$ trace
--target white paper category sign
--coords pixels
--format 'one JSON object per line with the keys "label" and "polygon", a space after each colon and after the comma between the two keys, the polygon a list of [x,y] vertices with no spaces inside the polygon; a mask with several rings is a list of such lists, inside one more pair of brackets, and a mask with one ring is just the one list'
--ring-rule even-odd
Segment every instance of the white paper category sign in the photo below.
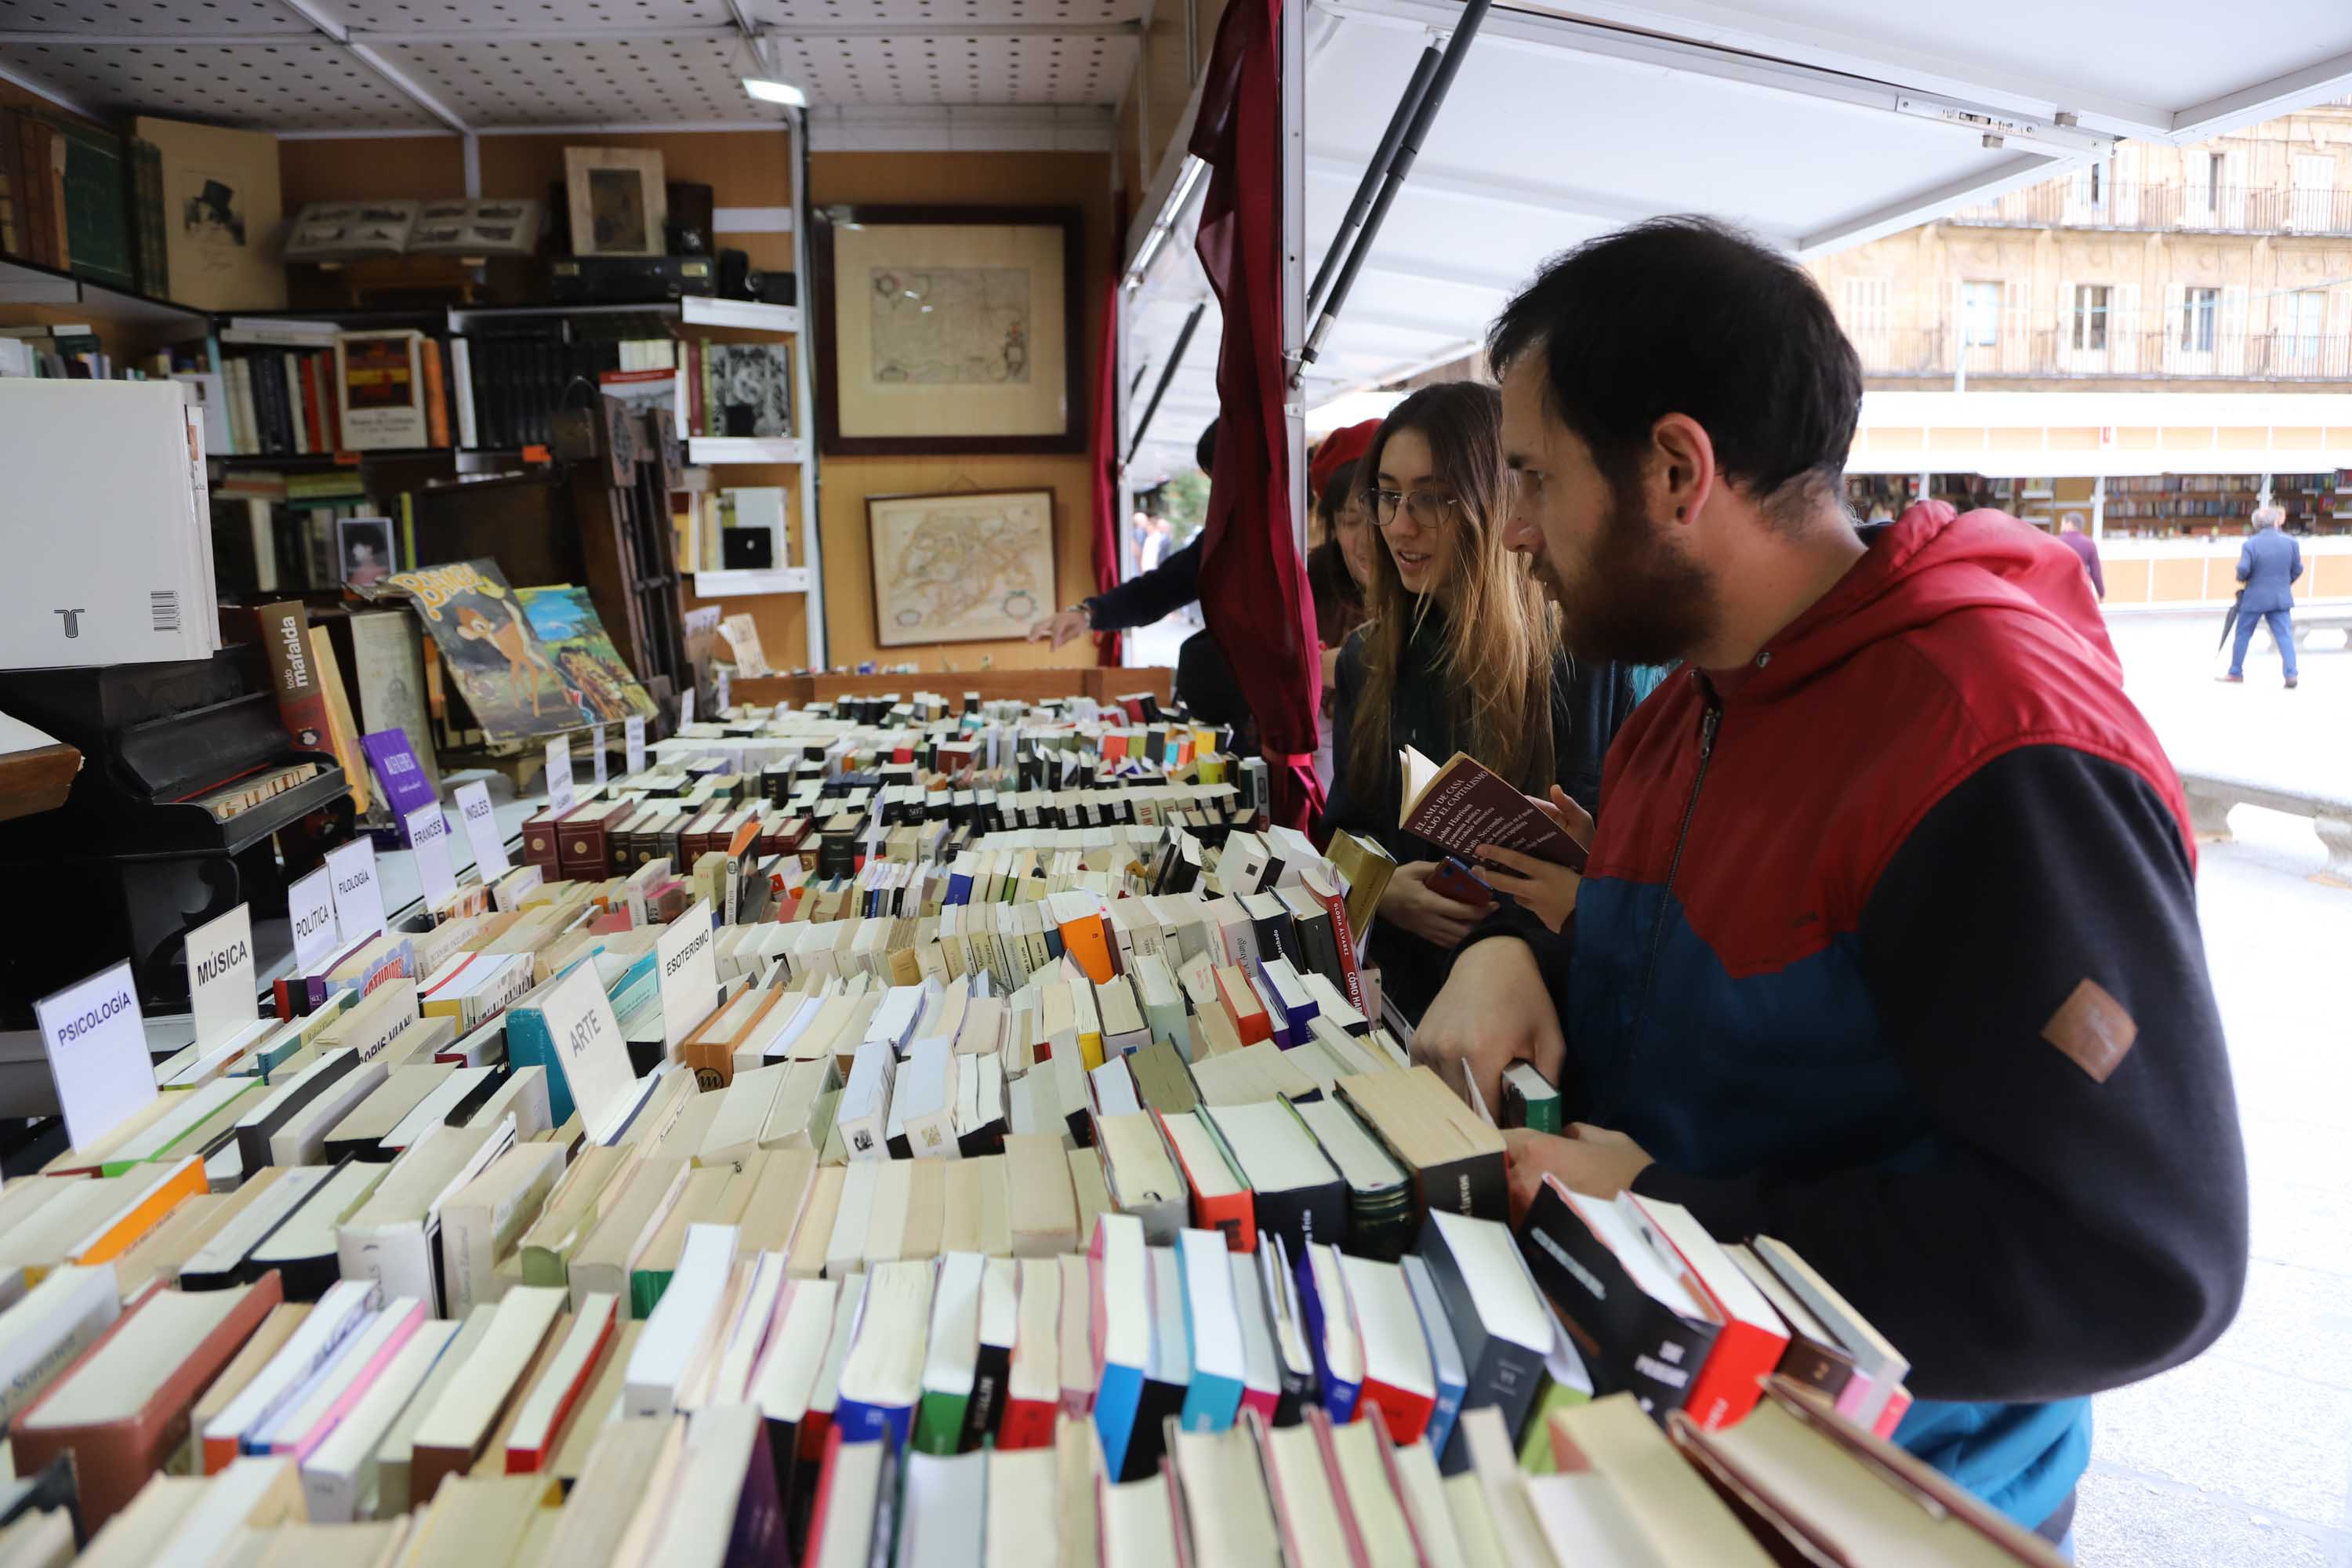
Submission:
{"label": "white paper category sign", "polygon": [[716,1008],[718,994],[714,926],[709,901],[698,900],[663,930],[656,944],[659,992],[664,1016],[666,1046],[674,1049]]}
{"label": "white paper category sign", "polygon": [[453,792],[475,859],[479,879],[485,885],[494,883],[511,868],[499,828],[486,784],[478,781],[458,786]]}
{"label": "white paper category sign", "polygon": [[334,909],[331,868],[324,865],[295,882],[289,890],[289,922],[292,930],[296,973],[310,974],[337,951],[340,934]]}
{"label": "white paper category sign", "polygon": [[35,1008],[72,1147],[91,1148],[158,1094],[130,964],[126,961],[36,1002]]}
{"label": "white paper category sign", "polygon": [[680,694],[679,724],[681,731],[695,721],[696,690],[690,687]]}
{"label": "white paper category sign", "polygon": [[447,821],[437,800],[420,805],[404,819],[424,902],[428,910],[439,908],[455,897],[457,882],[450,860]]}
{"label": "white paper category sign", "polygon": [[385,930],[385,921],[373,842],[363,835],[329,853],[325,861],[331,877],[339,940],[355,943]]}
{"label": "white paper category sign", "polygon": [[607,1143],[634,1103],[635,1090],[628,1050],[593,960],[580,963],[551,990],[541,1009],[590,1142]]}
{"label": "white paper category sign", "polygon": [[558,814],[570,810],[575,802],[568,739],[560,735],[546,743],[546,784],[551,809]]}
{"label": "white paper category sign", "polygon": [[607,773],[606,747],[607,743],[607,727],[602,723],[593,727],[591,757],[593,764],[592,782],[601,785],[606,782]]}
{"label": "white paper category sign", "polygon": [[646,765],[646,726],[644,717],[632,715],[625,722],[625,734],[626,752],[626,771],[633,774],[644,771]]}
{"label": "white paper category sign", "polygon": [[248,906],[243,904],[186,934],[185,950],[195,1044],[201,1048],[220,1043],[253,1023],[257,1014],[256,974]]}

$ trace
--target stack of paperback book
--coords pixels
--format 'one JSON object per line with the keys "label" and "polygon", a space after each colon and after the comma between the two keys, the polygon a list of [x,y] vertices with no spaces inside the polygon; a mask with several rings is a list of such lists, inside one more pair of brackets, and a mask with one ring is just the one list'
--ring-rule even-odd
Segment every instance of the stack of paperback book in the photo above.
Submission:
{"label": "stack of paperback book", "polygon": [[[1140,784],[1072,782],[1077,823],[1024,826],[1019,800],[959,820],[935,743],[912,785],[950,813],[899,859],[887,783],[858,807],[842,879],[752,842],[580,878],[528,864],[412,930],[363,933],[260,1019],[163,1064],[154,1093],[84,1147],[0,1191],[0,1407],[16,1483],[0,1497],[0,1562],[521,1564],[643,1562],[957,1564],[2047,1563],[2047,1552],[1885,1444],[1908,1399],[1904,1358],[1801,1258],[1769,1237],[1713,1237],[1674,1204],[1544,1189],[1513,1225],[1500,1135],[1374,1021],[1341,877],[1298,836],[1254,830],[1247,801],[1218,794],[1215,826],[1155,791],[1232,788],[1170,775],[1168,741]],[[770,746],[814,719],[832,733],[814,773],[718,743],[619,782],[600,799],[769,813],[771,796],[729,786],[782,772],[786,812],[873,763],[888,716],[768,715],[715,738]],[[1067,727],[1079,775],[1144,723],[971,711],[952,730],[1004,731],[997,768],[1034,765],[1024,731]],[[829,883],[897,867],[887,906],[818,919]],[[1533,1079],[1514,1098],[1556,1119],[1556,1096]]]}

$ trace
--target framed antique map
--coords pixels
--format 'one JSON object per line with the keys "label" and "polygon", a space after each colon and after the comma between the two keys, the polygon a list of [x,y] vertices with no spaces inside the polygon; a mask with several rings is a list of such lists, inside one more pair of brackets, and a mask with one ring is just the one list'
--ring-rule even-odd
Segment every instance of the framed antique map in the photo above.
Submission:
{"label": "framed antique map", "polygon": [[1087,442],[1082,422],[1084,332],[1076,273],[1083,222],[1076,208],[832,206],[814,213],[811,237],[821,440],[826,454],[1083,452]]}
{"label": "framed antique map", "polygon": [[1056,603],[1053,491],[1031,490],[871,497],[866,500],[878,647],[1019,638]]}

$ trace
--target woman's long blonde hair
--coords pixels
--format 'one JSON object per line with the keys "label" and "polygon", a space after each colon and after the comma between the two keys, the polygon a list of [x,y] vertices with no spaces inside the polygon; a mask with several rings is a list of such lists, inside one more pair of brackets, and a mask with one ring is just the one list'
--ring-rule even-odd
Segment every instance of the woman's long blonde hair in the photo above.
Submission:
{"label": "woman's long blonde hair", "polygon": [[[1550,672],[1558,639],[1555,612],[1526,565],[1504,545],[1506,468],[1500,446],[1500,393],[1481,384],[1461,382],[1422,387],[1391,410],[1358,465],[1358,492],[1370,515],[1386,443],[1398,430],[1418,430],[1430,446],[1436,472],[1459,504],[1437,531],[1449,561],[1436,591],[1444,596],[1444,636],[1437,667],[1454,696],[1455,745],[1524,790],[1540,794],[1554,779]],[[1433,606],[1404,589],[1384,539],[1373,552],[1363,655],[1365,677],[1352,719],[1349,767],[1351,789],[1362,798],[1381,800],[1396,761],[1391,718],[1400,669],[1412,630]]]}

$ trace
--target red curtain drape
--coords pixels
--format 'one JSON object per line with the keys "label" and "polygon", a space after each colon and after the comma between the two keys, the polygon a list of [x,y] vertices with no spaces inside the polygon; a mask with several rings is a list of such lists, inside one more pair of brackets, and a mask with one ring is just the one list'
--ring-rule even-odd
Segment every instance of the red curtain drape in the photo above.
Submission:
{"label": "red curtain drape", "polygon": [[[1122,439],[1118,425],[1118,317],[1120,272],[1119,259],[1128,221],[1124,194],[1115,197],[1108,274],[1101,285],[1102,317],[1095,378],[1092,436],[1094,454],[1093,493],[1093,563],[1097,593],[1106,593],[1119,583],[1122,526],[1117,480]],[[1098,666],[1117,666],[1120,660],[1120,635],[1114,631],[1094,635]]]}
{"label": "red curtain drape", "polygon": [[1279,0],[1232,0],[1219,26],[1189,151],[1211,167],[1195,246],[1223,310],[1223,336],[1217,369],[1220,416],[1200,580],[1202,613],[1251,706],[1268,767],[1273,822],[1305,830],[1323,801],[1314,767],[1321,671],[1313,600],[1292,531],[1291,482],[1283,394],[1281,267],[1282,211]]}

